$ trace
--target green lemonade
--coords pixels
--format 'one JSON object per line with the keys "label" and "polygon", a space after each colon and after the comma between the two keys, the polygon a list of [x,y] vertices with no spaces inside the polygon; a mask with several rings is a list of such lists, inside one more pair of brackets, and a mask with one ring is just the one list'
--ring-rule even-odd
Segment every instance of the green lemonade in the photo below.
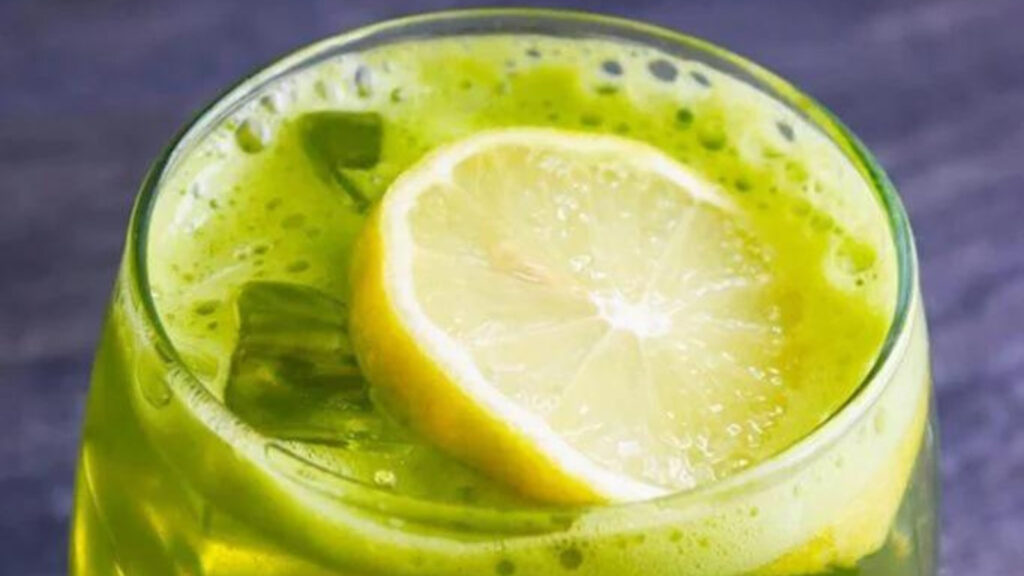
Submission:
{"label": "green lemonade", "polygon": [[[859,159],[830,134],[766,93],[714,67],[624,40],[497,33],[395,41],[312,61],[264,83],[236,105],[220,108],[201,137],[185,138],[162,177],[139,242],[125,263],[144,262],[149,294],[141,296],[122,273],[95,368],[80,467],[72,551],[72,574],[463,575],[669,575],[927,574],[932,562],[932,481],[926,334],[916,289],[911,290],[906,328],[891,344],[903,354],[874,375],[888,382],[859,391],[889,335],[898,300],[898,260],[889,220]],[[397,176],[434,148],[490,128],[540,126],[617,135],[650,143],[719,187],[739,206],[776,282],[771,309],[782,336],[771,368],[750,375],[751,388],[719,391],[725,400],[679,445],[692,486],[678,494],[649,501],[570,507],[535,502],[445,453],[394,419],[362,377],[347,336],[351,250],[369,211]],[[149,297],[172,347],[145,321]]]}

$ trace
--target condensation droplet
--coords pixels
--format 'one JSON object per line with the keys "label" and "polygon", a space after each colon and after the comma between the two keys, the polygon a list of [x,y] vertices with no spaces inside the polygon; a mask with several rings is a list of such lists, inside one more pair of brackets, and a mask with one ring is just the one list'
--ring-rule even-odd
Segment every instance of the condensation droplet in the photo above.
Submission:
{"label": "condensation droplet", "polygon": [[171,401],[171,391],[165,380],[164,368],[149,358],[142,356],[137,361],[135,372],[135,379],[141,393],[146,402],[155,408],[163,408]]}

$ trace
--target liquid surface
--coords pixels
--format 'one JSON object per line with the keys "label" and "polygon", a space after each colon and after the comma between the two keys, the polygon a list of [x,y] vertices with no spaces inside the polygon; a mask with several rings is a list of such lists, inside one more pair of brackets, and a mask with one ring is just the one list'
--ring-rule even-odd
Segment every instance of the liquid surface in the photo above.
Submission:
{"label": "liquid surface", "polygon": [[[491,127],[527,125],[615,133],[650,143],[715,183],[743,209],[748,235],[758,240],[757,264],[772,274],[774,295],[763,311],[780,333],[766,368],[751,370],[740,362],[729,388],[704,388],[691,407],[712,425],[679,431],[677,442],[694,486],[721,479],[777,454],[815,429],[846,402],[867,372],[886,334],[895,299],[895,263],[884,215],[863,178],[827,139],[791,112],[751,88],[698,63],[670,59],[649,49],[608,42],[501,36],[398,44],[328,61],[282,81],[240,109],[175,167],[154,210],[149,247],[150,274],[157,306],[174,343],[193,370],[236,415],[288,452],[337,474],[392,493],[417,499],[493,508],[528,504],[519,496],[438,451],[397,424],[378,408],[353,361],[345,333],[350,251],[370,205],[404,169],[437,146]],[[571,553],[559,559],[567,568],[579,560]],[[323,142],[353,142],[339,150]]]}

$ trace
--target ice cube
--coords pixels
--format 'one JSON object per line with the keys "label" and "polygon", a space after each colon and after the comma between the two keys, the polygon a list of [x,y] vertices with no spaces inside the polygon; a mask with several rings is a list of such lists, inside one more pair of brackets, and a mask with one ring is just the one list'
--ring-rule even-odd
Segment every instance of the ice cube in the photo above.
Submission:
{"label": "ice cube", "polygon": [[244,284],[236,300],[238,335],[223,399],[229,410],[269,439],[267,445],[333,474],[366,486],[433,501],[466,503],[472,495],[472,503],[491,507],[519,501],[519,497],[506,491],[505,487],[485,481],[479,474],[424,442],[381,411],[372,400],[370,387],[361,376],[352,353],[347,332],[347,309],[342,301],[311,287],[284,282],[255,281]]}
{"label": "ice cube", "polygon": [[232,358],[224,399],[227,406],[250,425],[268,435],[312,442],[341,443],[351,439],[364,439],[373,435],[381,425],[373,415],[366,384],[360,375],[346,332],[347,313],[343,302],[310,287],[282,282],[250,282],[243,286],[237,299],[238,338]]}
{"label": "ice cube", "polygon": [[297,121],[303,148],[318,176],[324,181],[337,186],[347,194],[357,209],[364,210],[369,206],[370,200],[359,184],[364,172],[375,167],[380,160],[382,136],[382,121],[379,114],[366,112],[321,111],[301,115]]}

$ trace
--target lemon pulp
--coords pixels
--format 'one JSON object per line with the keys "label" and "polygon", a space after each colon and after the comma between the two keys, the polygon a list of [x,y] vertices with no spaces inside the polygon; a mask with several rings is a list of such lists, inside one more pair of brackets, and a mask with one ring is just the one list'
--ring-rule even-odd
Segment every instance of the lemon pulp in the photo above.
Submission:
{"label": "lemon pulp", "polygon": [[784,373],[779,365],[784,343],[784,323],[771,266],[771,248],[748,231],[744,216],[724,192],[651,146],[619,137],[529,128],[484,132],[437,151],[398,179],[383,200],[358,249],[351,332],[370,383],[385,390],[396,410],[438,443],[534,496],[570,501],[642,499],[692,487],[720,463],[747,457],[783,410]]}

